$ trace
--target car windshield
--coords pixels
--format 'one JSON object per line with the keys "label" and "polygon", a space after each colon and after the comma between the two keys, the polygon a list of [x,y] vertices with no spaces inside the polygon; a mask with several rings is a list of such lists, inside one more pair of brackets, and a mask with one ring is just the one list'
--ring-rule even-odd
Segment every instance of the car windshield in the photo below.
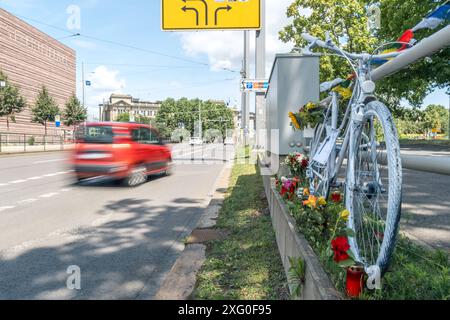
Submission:
{"label": "car windshield", "polygon": [[112,127],[108,126],[88,126],[84,127],[80,127],[77,133],[77,138],[85,143],[98,144],[112,144],[114,139],[114,135]]}

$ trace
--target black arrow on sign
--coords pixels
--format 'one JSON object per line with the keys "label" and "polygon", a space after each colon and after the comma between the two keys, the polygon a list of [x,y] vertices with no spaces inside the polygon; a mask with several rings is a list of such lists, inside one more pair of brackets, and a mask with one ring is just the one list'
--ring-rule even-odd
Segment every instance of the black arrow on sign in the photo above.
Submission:
{"label": "black arrow on sign", "polygon": [[233,8],[229,5],[226,7],[220,7],[216,9],[215,14],[215,24],[217,27],[218,23],[218,15],[219,11],[224,10],[230,11]]}
{"label": "black arrow on sign", "polygon": [[194,11],[196,14],[196,25],[199,26],[199,13],[197,9],[193,8],[189,8],[185,6],[181,9],[185,12],[189,10],[192,11]]}
{"label": "black arrow on sign", "polygon": [[199,1],[203,2],[203,3],[205,6],[205,25],[208,25],[208,5],[206,1],[207,0],[182,0],[185,4],[188,1]]}

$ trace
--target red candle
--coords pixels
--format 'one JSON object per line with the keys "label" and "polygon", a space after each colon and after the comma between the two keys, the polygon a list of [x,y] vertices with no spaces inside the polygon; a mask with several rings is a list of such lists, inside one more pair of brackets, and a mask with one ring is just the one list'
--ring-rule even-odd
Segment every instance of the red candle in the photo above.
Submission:
{"label": "red candle", "polygon": [[365,276],[364,268],[360,267],[351,267],[347,269],[347,279],[346,283],[347,295],[352,298],[358,298],[361,294],[363,292],[364,284],[364,274]]}

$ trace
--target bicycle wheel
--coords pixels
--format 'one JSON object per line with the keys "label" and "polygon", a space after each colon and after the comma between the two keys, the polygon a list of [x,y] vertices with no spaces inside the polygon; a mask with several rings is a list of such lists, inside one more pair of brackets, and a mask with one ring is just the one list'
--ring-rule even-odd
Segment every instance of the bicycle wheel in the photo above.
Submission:
{"label": "bicycle wheel", "polygon": [[315,155],[320,146],[324,141],[327,137],[326,123],[317,126],[315,131],[315,135],[310,148],[311,151],[310,156],[310,161],[308,169],[308,175],[310,182],[310,193],[316,196],[328,198],[330,190],[330,168],[329,163],[324,165],[313,161]]}
{"label": "bicycle wheel", "polygon": [[349,159],[347,182],[346,205],[351,214],[349,220],[349,228],[355,232],[355,237],[349,239],[351,247],[357,261],[363,264],[367,269],[374,266],[379,266],[382,275],[386,272],[395,246],[401,214],[402,186],[402,169],[399,144],[397,131],[389,111],[382,103],[375,101],[368,104],[365,108],[362,124],[356,129],[353,149],[356,157]]}

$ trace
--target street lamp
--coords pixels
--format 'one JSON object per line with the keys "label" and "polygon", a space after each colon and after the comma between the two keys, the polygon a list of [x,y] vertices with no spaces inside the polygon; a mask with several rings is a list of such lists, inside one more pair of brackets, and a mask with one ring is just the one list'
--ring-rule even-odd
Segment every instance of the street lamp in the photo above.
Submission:
{"label": "street lamp", "polygon": [[0,81],[0,88],[2,88],[6,87],[6,81],[2,81],[4,80]]}

